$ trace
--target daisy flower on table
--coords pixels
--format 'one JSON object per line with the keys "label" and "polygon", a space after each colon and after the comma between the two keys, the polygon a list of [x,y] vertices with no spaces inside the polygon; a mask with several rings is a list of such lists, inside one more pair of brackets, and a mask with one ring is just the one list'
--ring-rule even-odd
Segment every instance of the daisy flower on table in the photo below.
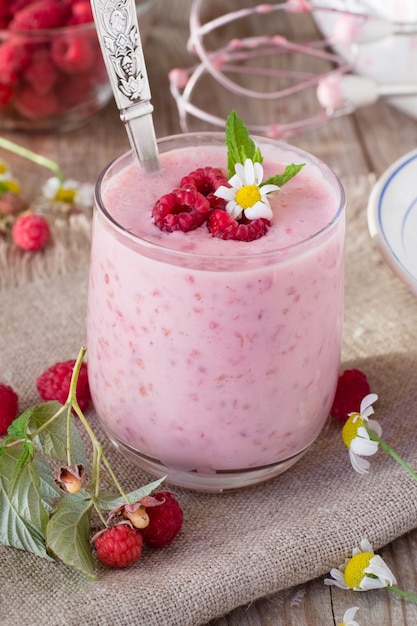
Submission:
{"label": "daisy flower on table", "polygon": [[81,208],[87,209],[92,207],[93,201],[94,186],[88,183],[84,183],[82,184],[74,180],[70,179],[62,181],[56,176],[55,176],[48,179],[42,187],[42,193],[46,199],[57,202],[63,202],[69,204],[73,204]]}
{"label": "daisy flower on table", "polygon": [[344,564],[330,571],[331,579],[325,579],[324,583],[327,585],[333,585],[346,590],[351,589],[357,591],[363,591],[380,588],[391,587],[397,583],[394,575],[380,556],[374,553],[371,545],[367,539],[363,539],[360,543],[360,548],[354,548],[352,552],[352,557],[346,560]]}
{"label": "daisy flower on table", "polygon": [[378,450],[378,441],[372,440],[368,428],[380,438],[382,431],[380,424],[374,420],[368,418],[374,414],[373,404],[378,399],[377,395],[371,393],[364,397],[361,402],[359,412],[350,413],[348,418],[343,427],[342,432],[342,437],[343,441],[349,450],[349,455],[353,468],[360,474],[364,474],[369,470],[370,462],[362,457],[371,456],[375,454]]}
{"label": "daisy flower on table", "polygon": [[[16,154],[48,169],[54,173],[53,177],[47,180],[43,187],[42,191],[45,199],[55,202],[61,202],[76,206],[82,209],[91,208],[93,203],[94,186],[88,183],[82,184],[76,181],[69,179],[66,180],[62,170],[58,163],[42,155],[36,153],[5,138],[0,137],[0,147]],[[4,183],[10,176],[10,170],[5,162],[0,160],[0,182]],[[19,185],[12,178],[10,184]],[[13,191],[17,190],[9,188]]]}
{"label": "daisy flower on table", "polygon": [[343,441],[349,450],[349,455],[351,463],[356,472],[360,474],[365,474],[369,471],[370,464],[368,460],[361,457],[373,456],[381,447],[385,452],[391,455],[412,478],[417,481],[417,474],[397,452],[387,443],[381,439],[382,428],[378,422],[369,418],[374,412],[373,405],[379,397],[375,394],[369,393],[362,399],[359,412],[349,413],[346,421],[342,429],[342,437]]}
{"label": "daisy flower on table", "polygon": [[0,234],[7,235],[13,223],[15,215],[19,214],[25,210],[26,204],[21,194],[21,188],[20,183],[14,176],[8,163],[0,158]]}
{"label": "daisy flower on table", "polygon": [[21,190],[20,185],[18,181],[14,176],[12,172],[10,167],[6,161],[0,159],[0,187],[5,191],[10,191],[14,193],[19,194]]}
{"label": "daisy flower on table", "polygon": [[356,614],[359,609],[359,607],[351,607],[345,611],[343,618],[343,622],[339,623],[338,626],[359,626],[359,624],[354,618]]}
{"label": "daisy flower on table", "polygon": [[324,584],[330,586],[335,586],[345,590],[366,591],[384,588],[412,601],[417,602],[417,596],[404,591],[396,586],[397,582],[394,575],[388,566],[380,556],[375,554],[371,545],[368,540],[365,538],[361,540],[359,548],[354,548],[352,552],[352,557],[347,559],[344,563],[337,568],[333,568],[330,572],[331,578],[324,579]]}
{"label": "daisy flower on table", "polygon": [[252,220],[261,218],[271,220],[273,214],[267,196],[269,194],[280,189],[279,185],[271,184],[261,184],[263,179],[263,168],[261,163],[252,161],[251,159],[247,158],[244,163],[235,163],[235,175],[229,179],[230,188],[222,185],[213,193],[218,197],[223,199],[227,202],[226,207],[226,211],[235,219],[240,219],[243,213],[247,219]]}

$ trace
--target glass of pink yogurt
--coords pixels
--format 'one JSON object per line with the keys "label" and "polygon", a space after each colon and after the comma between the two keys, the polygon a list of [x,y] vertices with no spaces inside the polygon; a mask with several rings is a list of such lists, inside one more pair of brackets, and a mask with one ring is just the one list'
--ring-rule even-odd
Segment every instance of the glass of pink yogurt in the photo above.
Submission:
{"label": "glass of pink yogurt", "polygon": [[159,141],[161,170],[154,174],[141,173],[130,152],[120,156],[105,169],[97,182],[92,241],[88,307],[88,368],[92,397],[102,425],[113,443],[130,459],[154,476],[167,476],[167,482],[204,491],[221,491],[262,482],[290,468],[308,449],[323,429],[334,397],[340,362],[344,282],[344,223],[345,193],[337,176],[325,164],[309,154],[274,140],[254,138],[264,157],[264,179],[283,170],[288,163],[306,163],[300,173],[269,197],[274,216],[267,234],[252,242],[223,240],[210,235],[205,224],[189,232],[162,232],[153,222],[150,211],[158,198],[178,187],[181,178],[197,168],[211,166],[227,170],[224,135],[212,132],[172,136]]}

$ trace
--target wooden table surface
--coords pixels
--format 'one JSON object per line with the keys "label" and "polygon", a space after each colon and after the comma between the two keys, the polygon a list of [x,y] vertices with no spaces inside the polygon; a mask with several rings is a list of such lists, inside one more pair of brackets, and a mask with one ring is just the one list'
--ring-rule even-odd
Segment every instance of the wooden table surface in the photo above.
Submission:
{"label": "wooden table surface", "polygon": [[[359,110],[353,114],[332,121],[306,134],[290,138],[290,142],[317,155],[330,165],[342,178],[370,174],[380,175],[392,162],[417,145],[417,122],[380,100],[377,104]],[[412,626],[417,625],[417,606],[384,591],[369,593],[352,593],[325,587],[321,579],[237,609],[227,616],[212,622],[212,626],[319,626],[334,625],[340,622],[347,607],[355,605],[360,607],[357,619],[361,625]],[[104,110],[79,129],[63,134],[26,134],[10,133],[5,136],[59,162],[67,177],[93,183],[106,163],[128,148],[128,140],[114,104],[110,103]],[[155,124],[157,137],[180,132],[176,105],[169,92],[168,71],[175,67],[188,67],[196,61],[186,50],[186,41],[189,33],[188,16],[191,0],[157,0],[155,23],[145,45],[145,50],[155,110]],[[395,541],[381,552],[395,568],[399,588],[417,591],[417,530]],[[246,100],[239,104],[239,114],[259,123],[276,118],[277,104],[272,101],[257,102],[256,106]],[[39,170],[12,156],[8,159],[21,178],[25,178],[25,188],[29,193],[39,191]],[[213,82],[209,90],[203,91],[205,108],[215,113],[230,105],[227,93]],[[300,17],[297,36],[307,40],[316,39],[318,35],[310,15]],[[312,97],[308,94],[301,94],[291,101],[295,114],[303,110]],[[287,28],[294,32],[284,16],[270,24],[274,32],[283,34]],[[253,0],[229,0],[227,6],[229,10],[257,4]],[[223,13],[225,4],[219,0],[210,0],[210,10],[214,13]],[[238,23],[232,36],[246,33]],[[257,20],[250,22],[251,33],[257,34]],[[202,123],[198,128],[207,128]]]}

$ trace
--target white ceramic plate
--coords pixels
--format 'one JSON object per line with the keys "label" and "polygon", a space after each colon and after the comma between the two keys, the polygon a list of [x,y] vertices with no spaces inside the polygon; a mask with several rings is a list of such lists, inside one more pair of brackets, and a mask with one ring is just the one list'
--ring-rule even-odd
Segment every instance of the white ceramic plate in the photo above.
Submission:
{"label": "white ceramic plate", "polygon": [[367,215],[369,231],[379,248],[386,262],[405,284],[417,295],[417,150],[413,150],[399,159],[391,166],[386,171],[373,187],[369,198]]}

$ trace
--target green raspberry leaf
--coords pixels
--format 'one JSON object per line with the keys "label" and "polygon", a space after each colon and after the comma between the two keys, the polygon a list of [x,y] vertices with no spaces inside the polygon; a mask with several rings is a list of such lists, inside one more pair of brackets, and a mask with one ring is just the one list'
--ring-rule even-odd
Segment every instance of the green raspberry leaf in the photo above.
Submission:
{"label": "green raspberry leaf", "polygon": [[291,164],[286,167],[284,172],[271,177],[266,180],[262,185],[271,184],[277,185],[277,186],[281,187],[296,175],[303,168],[305,164]]}
{"label": "green raspberry leaf", "polygon": [[0,542],[8,546],[28,551],[51,561],[51,556],[47,552],[45,542],[45,530],[48,518],[48,513],[44,506],[43,496],[37,464],[28,459],[24,464],[20,462],[24,453],[22,443],[4,450],[0,458]]}
{"label": "green raspberry leaf", "polygon": [[[104,510],[108,510],[110,511],[126,503],[125,499],[120,496],[121,495],[116,496],[111,492],[102,490],[104,491],[100,491],[99,496],[96,502],[98,507]],[[130,503],[134,503],[149,495],[163,483],[166,477],[165,476],[136,490],[126,494]]]}
{"label": "green raspberry leaf", "polygon": [[34,457],[35,452],[35,448],[32,443],[28,441],[24,441],[22,444],[22,451],[21,455],[16,464],[15,469],[22,467],[28,463],[28,461],[32,461]]}
{"label": "green raspberry leaf", "polygon": [[92,580],[96,579],[95,572],[95,562],[92,555],[90,544],[90,531],[91,513],[93,505],[91,498],[86,497],[86,493],[83,489],[77,495],[65,494],[54,509],[46,529],[46,540],[48,548],[65,564],[76,569]]}
{"label": "green raspberry leaf", "polygon": [[[72,409],[67,409],[62,412],[43,430],[38,435],[33,438],[33,442],[41,452],[50,457],[66,464],[68,459],[67,456],[67,444],[68,412]],[[71,454],[71,463],[76,464],[83,464],[86,470],[89,466],[84,445],[79,432],[74,423],[74,417],[70,414],[69,434]],[[59,412],[62,405],[55,401],[38,404],[31,416],[30,425],[30,431],[34,432]]]}
{"label": "green raspberry leaf", "polygon": [[19,416],[12,422],[8,428],[7,435],[8,442],[14,440],[22,439],[26,438],[27,429],[32,415],[36,408],[37,407],[33,406],[27,409]]}
{"label": "green raspberry leaf", "polygon": [[232,110],[226,121],[226,136],[228,176],[230,179],[235,173],[235,165],[238,163],[244,164],[246,159],[250,159],[254,162],[262,163],[263,159],[259,149],[251,139],[247,128],[234,109]]}
{"label": "green raspberry leaf", "polygon": [[50,466],[42,460],[37,455],[33,463],[39,477],[39,490],[46,512],[50,515],[53,507],[58,499],[62,497],[63,492],[56,481]]}
{"label": "green raspberry leaf", "polygon": [[24,464],[22,460],[23,455],[21,455],[16,464],[10,476],[7,490],[11,505],[16,508],[19,512],[20,517],[37,528],[43,534],[45,530],[48,519],[47,513],[43,505],[40,489],[40,484],[38,472],[29,456]]}

